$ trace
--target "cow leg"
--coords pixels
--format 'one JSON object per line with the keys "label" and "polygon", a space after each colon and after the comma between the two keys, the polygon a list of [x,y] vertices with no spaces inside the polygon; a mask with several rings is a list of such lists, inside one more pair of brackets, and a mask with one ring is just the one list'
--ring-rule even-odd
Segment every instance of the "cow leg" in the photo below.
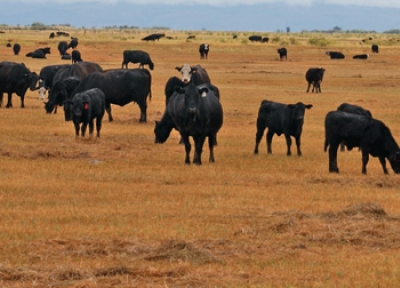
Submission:
{"label": "cow leg", "polygon": [[92,136],[94,129],[94,121],[93,119],[89,121],[89,137],[93,137]]}
{"label": "cow leg", "polygon": [[[291,156],[291,146],[292,142],[291,137],[289,134],[285,134],[286,141],[287,145],[287,156]],[[297,143],[297,138],[296,141]]]}
{"label": "cow leg", "polygon": [[213,149],[216,144],[216,134],[212,134],[214,135],[210,135],[208,138],[209,149],[210,153],[209,158],[209,162],[210,162],[214,163],[215,161],[214,155],[214,151]]}
{"label": "cow leg", "polygon": [[190,157],[191,145],[189,141],[189,137],[186,135],[181,135],[181,137],[184,143],[185,147],[186,156],[185,157],[185,164],[189,164],[191,163],[190,161]]}
{"label": "cow leg", "polygon": [[194,157],[193,162],[194,164],[201,165],[201,159],[202,149],[204,144],[205,138],[205,136],[199,136],[201,137],[197,137],[194,139],[195,149]]}
{"label": "cow leg", "polygon": [[309,83],[308,81],[308,86],[306,92],[308,93],[310,89],[311,85],[310,81]]}
{"label": "cow leg", "polygon": [[273,131],[270,129],[269,129],[266,136],[267,148],[267,153],[272,154],[272,139],[274,135],[274,131]]}
{"label": "cow leg", "polygon": [[330,143],[329,146],[328,152],[329,154],[329,172],[332,172],[339,173],[339,170],[337,166],[337,156],[338,144],[335,143],[335,144]]}
{"label": "cow leg", "polygon": [[343,142],[341,142],[340,145],[340,151],[343,152],[345,151],[345,146]]}
{"label": "cow leg", "polygon": [[100,132],[102,125],[102,117],[98,117],[96,118],[96,122],[97,138],[101,137],[100,136]]}
{"label": "cow leg", "polygon": [[84,121],[81,127],[81,136],[84,137],[85,135],[85,133],[87,128],[88,122],[85,121],[85,123]]}
{"label": "cow leg", "polygon": [[388,171],[386,167],[386,160],[384,156],[380,156],[378,157],[384,172],[384,174],[388,174]]}
{"label": "cow leg", "polygon": [[363,150],[361,151],[362,153],[362,174],[367,174],[366,166],[367,166],[369,159],[369,153]]}
{"label": "cow leg", "polygon": [[254,150],[254,154],[258,154],[258,147],[261,140],[263,136],[265,128],[263,128],[258,125],[257,124],[258,128],[257,126],[256,141],[255,148]]}
{"label": "cow leg", "polygon": [[12,93],[8,93],[8,101],[6,107],[7,108],[12,107]]}
{"label": "cow leg", "polygon": [[146,113],[147,105],[148,104],[144,103],[140,105],[141,114],[139,122],[142,123],[146,123]]}
{"label": "cow leg", "polygon": [[111,111],[111,105],[110,103],[106,103],[105,105],[105,109],[108,115],[109,122],[112,122],[113,120],[112,114]]}
{"label": "cow leg", "polygon": [[24,103],[24,96],[25,95],[21,96],[21,108],[25,108]]}
{"label": "cow leg", "polygon": [[301,139],[300,135],[294,139],[296,140],[297,154],[298,156],[302,156],[301,147]]}
{"label": "cow leg", "polygon": [[80,126],[79,128],[79,123],[74,123],[74,125],[76,137],[77,139],[79,136],[79,130]]}

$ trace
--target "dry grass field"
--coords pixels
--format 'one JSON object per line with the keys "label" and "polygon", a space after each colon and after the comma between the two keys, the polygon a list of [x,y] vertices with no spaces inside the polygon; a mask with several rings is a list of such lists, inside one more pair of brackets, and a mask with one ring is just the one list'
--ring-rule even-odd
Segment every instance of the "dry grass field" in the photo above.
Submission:
{"label": "dry grass field", "polygon": [[[79,50],[84,60],[98,62],[104,69],[121,68],[122,50],[141,49],[149,52],[155,65],[152,87],[153,97],[148,104],[147,124],[139,123],[139,107],[132,103],[122,107],[112,106],[114,121],[104,120],[101,138],[75,140],[72,122],[65,122],[61,108],[57,114],[46,114],[37,92],[28,90],[24,109],[20,109],[20,98],[13,95],[13,108],[5,109],[6,94],[0,109],[0,287],[397,287],[400,282],[400,178],[389,168],[389,175],[384,175],[378,160],[371,157],[367,175],[361,175],[361,154],[356,150],[339,153],[338,162],[341,174],[328,173],[328,155],[323,151],[325,114],[345,101],[371,109],[373,116],[387,124],[396,140],[400,142],[400,45],[383,35],[373,35],[375,41],[359,44],[366,35],[270,34],[271,43],[264,44],[247,42],[248,33],[240,33],[235,41],[230,33],[197,31],[195,40],[187,43],[185,32],[166,32],[175,39],[150,42],[139,41],[150,31],[124,32],[77,30],[70,33],[79,38]],[[215,149],[215,163],[208,163],[208,146],[204,147],[203,166],[184,165],[184,147],[178,144],[179,134],[174,130],[166,144],[154,144],[154,121],[161,119],[165,107],[164,86],[170,76],[179,76],[174,67],[184,64],[201,64],[208,72],[213,83],[220,89],[224,115],[224,124],[218,135],[218,145]],[[303,102],[314,106],[306,112],[302,141],[303,157],[287,157],[284,137],[273,137],[273,154],[267,154],[264,136],[258,155],[254,155],[257,110],[262,99],[290,103]],[[23,62],[37,74],[44,65],[69,62],[58,57],[57,45],[61,38],[48,40],[48,32],[13,31],[0,35],[0,60]],[[305,71],[318,65],[326,69],[321,94],[306,93]],[[49,45],[53,53],[43,60],[24,57],[27,52]],[[351,59],[354,54],[369,53],[372,42],[380,44],[380,53],[365,61]],[[203,42],[210,43],[209,60],[199,60],[198,46]],[[340,50],[347,56],[344,60],[331,60],[324,54],[328,50]],[[22,50],[18,57],[6,45],[8,39],[21,44]],[[288,62],[280,62],[276,49],[283,46],[288,48]],[[327,46],[310,45],[308,39],[323,37],[329,42]]]}

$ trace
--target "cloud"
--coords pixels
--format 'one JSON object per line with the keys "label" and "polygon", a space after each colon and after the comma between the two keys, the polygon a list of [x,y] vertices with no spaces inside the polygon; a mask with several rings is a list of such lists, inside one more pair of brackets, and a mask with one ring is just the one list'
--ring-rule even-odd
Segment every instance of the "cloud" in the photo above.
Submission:
{"label": "cloud", "polygon": [[[104,4],[128,3],[141,5],[150,4],[182,5],[197,5],[220,6],[252,5],[257,4],[265,4],[282,3],[290,5],[312,6],[314,4],[325,4],[348,5],[352,5],[370,7],[400,8],[400,0],[382,0],[378,1],[356,0],[69,0],[68,3],[79,2],[100,2]],[[56,3],[65,4],[65,0],[12,0],[14,2],[37,3]],[[10,0],[0,0],[0,3],[8,3]]]}

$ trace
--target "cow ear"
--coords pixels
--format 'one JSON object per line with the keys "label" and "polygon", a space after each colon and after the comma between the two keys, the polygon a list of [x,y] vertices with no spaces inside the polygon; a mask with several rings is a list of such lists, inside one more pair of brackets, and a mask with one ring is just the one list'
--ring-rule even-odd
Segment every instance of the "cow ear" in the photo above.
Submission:
{"label": "cow ear", "polygon": [[199,91],[202,97],[208,96],[207,95],[207,94],[209,91],[210,90],[206,87],[203,87],[199,89]]}
{"label": "cow ear", "polygon": [[309,105],[305,105],[306,110],[307,109],[310,109],[314,106],[311,104],[307,104]]}
{"label": "cow ear", "polygon": [[196,73],[197,72],[197,68],[195,67],[191,67],[192,73]]}
{"label": "cow ear", "polygon": [[180,67],[176,66],[175,69],[180,72],[183,66]]}

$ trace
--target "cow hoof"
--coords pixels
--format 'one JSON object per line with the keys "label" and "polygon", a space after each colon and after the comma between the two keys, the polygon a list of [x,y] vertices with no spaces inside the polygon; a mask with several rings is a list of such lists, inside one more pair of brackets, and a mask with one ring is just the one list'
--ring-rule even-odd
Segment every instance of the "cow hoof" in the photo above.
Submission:
{"label": "cow hoof", "polygon": [[329,172],[332,173],[339,173],[339,169],[337,168],[335,169],[329,169]]}

